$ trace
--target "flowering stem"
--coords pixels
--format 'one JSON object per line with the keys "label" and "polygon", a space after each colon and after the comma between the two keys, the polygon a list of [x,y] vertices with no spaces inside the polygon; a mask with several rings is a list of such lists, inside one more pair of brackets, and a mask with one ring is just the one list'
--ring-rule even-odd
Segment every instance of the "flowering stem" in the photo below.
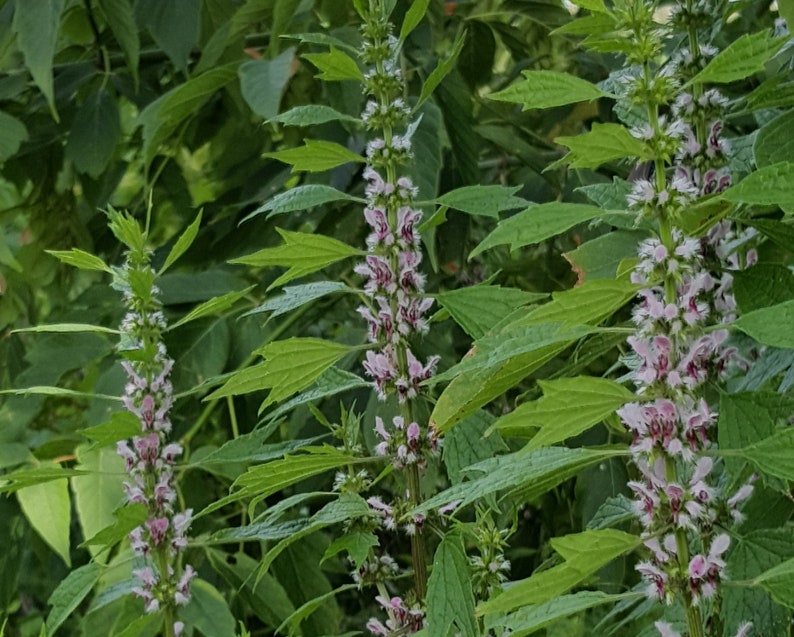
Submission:
{"label": "flowering stem", "polygon": [[[411,547],[414,576],[415,590],[417,598],[421,600],[425,599],[427,580],[428,576],[423,532],[416,532],[411,537]],[[410,500],[414,506],[418,506],[421,502],[420,479],[418,465],[413,463],[408,469],[407,475],[408,479],[408,487]]]}

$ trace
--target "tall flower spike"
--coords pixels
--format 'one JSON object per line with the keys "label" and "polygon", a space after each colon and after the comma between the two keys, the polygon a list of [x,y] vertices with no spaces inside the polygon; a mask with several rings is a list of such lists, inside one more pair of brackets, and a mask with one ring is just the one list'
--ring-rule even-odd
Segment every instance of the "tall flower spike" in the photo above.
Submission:
{"label": "tall flower spike", "polygon": [[[128,478],[123,484],[128,502],[146,505],[148,519],[130,533],[131,547],[142,565],[132,571],[137,581],[132,593],[144,600],[144,610],[148,613],[163,611],[166,617],[166,635],[180,635],[184,625],[176,620],[176,607],[187,604],[190,598],[190,582],[196,573],[190,565],[179,568],[182,550],[187,546],[187,534],[193,511],[178,512],[175,508],[177,497],[175,486],[174,467],[183,450],[180,444],[167,440],[172,428],[169,413],[174,400],[170,374],[174,361],[169,358],[162,337],[166,322],[157,299],[158,289],[154,284],[155,274],[149,264],[149,254],[144,248],[145,236],[132,220],[114,214],[111,225],[115,231],[120,228],[137,233],[140,241],[130,247],[125,265],[120,269],[116,284],[123,292],[127,312],[120,326],[121,338],[120,352],[126,359],[121,364],[128,378],[122,401],[126,409],[138,419],[141,429],[139,435],[117,443],[118,454],[124,459]],[[130,235],[117,231],[121,239]]]}

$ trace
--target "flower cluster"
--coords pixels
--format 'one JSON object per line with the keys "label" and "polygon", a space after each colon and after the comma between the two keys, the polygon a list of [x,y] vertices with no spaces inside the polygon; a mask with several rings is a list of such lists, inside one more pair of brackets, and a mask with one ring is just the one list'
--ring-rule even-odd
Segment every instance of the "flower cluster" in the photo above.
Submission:
{"label": "flower cluster", "polygon": [[[370,341],[379,345],[379,351],[368,351],[364,369],[374,380],[381,400],[393,391],[403,403],[417,395],[420,383],[431,376],[439,359],[434,356],[422,364],[411,351],[408,341],[413,334],[425,334],[428,328],[425,315],[434,301],[424,295],[425,279],[419,268],[422,258],[418,225],[423,214],[411,204],[418,191],[408,176],[397,176],[398,168],[411,157],[411,139],[414,128],[407,124],[410,112],[402,96],[404,87],[399,65],[399,42],[390,34],[391,24],[382,16],[370,15],[363,28],[364,42],[362,57],[374,66],[366,75],[366,89],[370,96],[362,117],[369,130],[382,134],[369,142],[367,148],[368,164],[363,174],[367,182],[364,217],[371,230],[367,239],[368,255],[355,271],[366,279],[364,290],[371,301],[357,310],[367,322]],[[406,130],[402,135],[393,133],[394,128]]]}
{"label": "flower cluster", "polygon": [[382,440],[375,448],[376,455],[393,457],[393,463],[396,469],[404,469],[407,465],[417,464],[422,472],[426,465],[426,458],[428,454],[438,454],[440,441],[433,431],[429,431],[423,434],[419,424],[415,422],[405,425],[405,419],[401,416],[395,416],[392,420],[392,427],[387,430],[381,417],[376,417],[375,431]]}
{"label": "flower cluster", "polygon": [[[117,453],[124,459],[129,480],[123,483],[128,503],[145,505],[149,514],[146,521],[129,534],[133,552],[144,560],[145,566],[132,570],[138,584],[133,590],[134,594],[143,599],[147,613],[186,604],[190,597],[190,582],[196,573],[189,564],[178,572],[177,566],[180,553],[187,545],[186,534],[191,522],[192,511],[175,512],[177,495],[174,484],[174,465],[183,451],[180,444],[168,441],[171,425],[169,411],[173,403],[173,388],[169,378],[174,361],[169,358],[161,336],[166,327],[165,319],[154,299],[157,289],[152,285],[152,294],[147,301],[136,296],[129,289],[125,290],[125,300],[129,309],[121,325],[122,353],[136,352],[122,363],[128,379],[122,401],[126,409],[138,419],[142,431],[130,440],[117,442]],[[173,634],[178,636],[183,628],[181,622],[173,622]],[[153,280],[153,273],[147,264],[136,268],[143,269]],[[128,262],[125,272],[128,276],[133,269]]]}
{"label": "flower cluster", "polygon": [[389,618],[385,623],[373,618],[367,623],[367,627],[373,635],[384,637],[391,637],[399,635],[412,634],[420,631],[425,625],[425,615],[421,609],[407,606],[403,599],[395,596],[389,599],[379,595],[376,599],[386,612]]}

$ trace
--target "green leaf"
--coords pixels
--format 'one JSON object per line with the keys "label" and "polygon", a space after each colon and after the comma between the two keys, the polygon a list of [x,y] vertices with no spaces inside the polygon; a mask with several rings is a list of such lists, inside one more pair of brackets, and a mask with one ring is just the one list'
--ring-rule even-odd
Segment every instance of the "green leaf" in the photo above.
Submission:
{"label": "green leaf", "polygon": [[499,222],[497,226],[469,255],[470,260],[485,251],[499,245],[510,245],[511,251],[527,245],[539,243],[564,232],[579,224],[601,216],[604,212],[600,207],[583,204],[556,202],[552,202],[544,204],[533,205],[525,210]]}
{"label": "green leaf", "polygon": [[360,199],[329,186],[321,184],[306,184],[308,185],[297,186],[275,196],[243,219],[244,222],[264,212],[269,212],[268,217],[295,211],[302,211],[317,206],[336,201],[361,201]]}
{"label": "green leaf", "polygon": [[293,148],[263,155],[293,166],[293,171],[322,172],[350,162],[364,163],[364,158],[337,143],[328,141],[307,139],[304,146]]}
{"label": "green leaf", "polygon": [[582,8],[595,12],[604,13],[608,13],[608,10],[604,4],[603,0],[572,0],[573,4]]}
{"label": "green leaf", "polygon": [[406,14],[401,27],[399,38],[400,42],[405,42],[408,36],[418,25],[425,16],[429,4],[429,0],[412,0],[411,5]]}
{"label": "green leaf", "polygon": [[90,332],[97,333],[120,334],[119,330],[90,324],[66,323],[58,324],[41,325],[25,328],[14,329],[10,333],[26,333],[30,332],[37,333],[75,333]]}
{"label": "green leaf", "polygon": [[237,478],[232,486],[232,493],[208,506],[199,515],[204,515],[230,503],[249,498],[263,499],[289,486],[308,478],[345,465],[359,463],[360,459],[343,453],[331,447],[306,448],[309,453],[289,457],[249,468],[246,473]]}
{"label": "green leaf", "polygon": [[736,452],[726,452],[726,456],[737,454],[753,463],[762,473],[785,480],[794,481],[794,428],[782,430],[767,438]]}
{"label": "green leaf", "polygon": [[794,300],[753,311],[740,317],[732,325],[761,343],[774,347],[790,349],[794,348]]}
{"label": "green leaf", "polygon": [[187,624],[196,628],[204,635],[215,637],[236,637],[236,621],[230,610],[226,601],[222,594],[211,584],[202,579],[194,579],[191,583],[191,599],[187,606],[180,610],[180,618]]}
{"label": "green leaf", "polygon": [[512,585],[500,595],[479,606],[478,613],[485,614],[508,612],[529,604],[542,604],[558,597],[577,584],[589,577],[602,567],[621,555],[638,547],[642,541],[639,537],[612,529],[591,530],[558,538],[551,540],[552,547],[565,559],[564,563],[533,575]]}
{"label": "green leaf", "polygon": [[273,433],[266,428],[255,430],[247,434],[243,434],[226,442],[222,446],[197,460],[192,460],[188,466],[210,468],[218,465],[249,464],[256,463],[261,464],[284,456],[289,453],[314,443],[318,441],[322,436],[317,436],[312,438],[292,440],[267,445],[263,441]]}
{"label": "green leaf", "polygon": [[760,231],[766,237],[788,252],[794,251],[794,227],[788,224],[770,219],[762,219],[748,219],[746,223]]}
{"label": "green leaf", "polygon": [[[91,538],[108,526],[114,524],[114,511],[123,499],[123,485],[125,478],[125,462],[117,453],[115,448],[101,447],[93,448],[86,445],[79,445],[76,450],[78,461],[76,468],[86,471],[86,475],[70,478],[71,486],[74,497],[75,509],[84,538]],[[98,550],[93,547],[88,547],[93,559],[97,560]]]}
{"label": "green leaf", "polygon": [[139,24],[148,30],[157,44],[166,54],[175,66],[183,71],[187,71],[188,63],[191,52],[198,43],[200,32],[200,17],[201,13],[199,0],[137,0],[135,7],[135,15]]}
{"label": "green leaf", "polygon": [[147,105],[138,117],[137,124],[143,128],[143,151],[144,161],[147,167],[161,147],[177,130],[186,119],[196,115],[203,105],[219,90],[234,80],[237,76],[236,64],[216,67],[186,81]]}
{"label": "green leaf", "polygon": [[[67,565],[71,567],[69,534],[71,518],[71,507],[67,480],[63,479],[51,480],[23,487],[16,491],[17,498],[24,514],[32,526],[41,537]],[[15,474],[4,476],[7,480]]]}
{"label": "green leaf", "polygon": [[430,97],[438,86],[454,67],[458,57],[463,49],[465,42],[465,31],[460,31],[453,45],[451,53],[447,58],[439,62],[436,67],[427,78],[422,86],[419,99],[414,107],[414,111],[418,110],[421,105]]}
{"label": "green leaf", "polygon": [[625,600],[631,600],[641,598],[641,593],[629,593],[610,595],[600,591],[583,591],[573,594],[560,596],[543,603],[524,607],[509,614],[499,626],[506,631],[513,637],[523,637],[534,633],[564,618],[601,605],[610,604]]}
{"label": "green leaf", "polygon": [[365,562],[369,554],[370,549],[379,545],[378,537],[373,532],[356,531],[358,532],[349,532],[333,541],[326,550],[321,561],[321,563],[345,550],[354,565],[358,567]]}
{"label": "green leaf", "polygon": [[270,343],[258,351],[266,360],[262,363],[242,370],[232,375],[223,386],[208,396],[205,400],[215,400],[222,397],[242,394],[267,389],[272,390],[263,404],[263,408],[269,405],[282,400],[312,384],[321,374],[342,357],[354,349],[349,346],[321,339],[293,337],[289,339]]}
{"label": "green leaf", "polygon": [[350,80],[359,81],[363,80],[363,75],[355,60],[341,51],[331,46],[329,52],[310,54],[312,53],[303,54],[303,58],[307,60],[316,67],[321,72],[315,77],[325,81],[339,81]]}
{"label": "green leaf", "polygon": [[506,452],[508,448],[498,433],[488,432],[495,418],[487,412],[480,410],[462,421],[445,435],[443,447],[443,460],[451,485],[462,483],[464,474],[469,467],[475,464]]}
{"label": "green leaf", "polygon": [[196,218],[180,236],[171,249],[163,265],[158,272],[158,276],[161,275],[189,249],[197,235],[201,224],[202,217],[202,213],[200,210]]}
{"label": "green leaf", "polygon": [[469,562],[464,550],[462,538],[459,533],[453,532],[445,535],[435,554],[431,574],[427,583],[427,637],[448,637],[454,626],[454,632],[462,637],[477,637],[479,633],[477,623],[474,616],[474,598],[471,581]]}
{"label": "green leaf", "polygon": [[430,498],[414,509],[414,512],[424,512],[433,510],[456,501],[460,501],[460,506],[465,506],[485,496],[505,490],[509,491],[520,490],[525,501],[542,494],[588,467],[610,458],[628,453],[621,449],[598,450],[579,448],[550,447],[529,451],[522,451],[489,459],[468,468],[465,473],[478,473],[483,474],[475,479],[460,483]]}
{"label": "green leaf", "polygon": [[[299,629],[302,622],[324,607],[328,601],[333,599],[338,594],[355,588],[359,585],[353,583],[349,583],[324,593],[305,602],[297,609],[276,629],[276,633],[283,634],[286,628],[288,632],[289,637],[294,637],[301,634]],[[354,637],[359,634],[358,630],[345,633],[343,633],[338,637]],[[323,626],[324,622],[321,619],[318,623]]]}
{"label": "green leaf", "polygon": [[794,557],[772,568],[755,578],[752,584],[763,587],[772,597],[776,602],[790,609],[794,609]]}
{"label": "green leaf", "polygon": [[614,160],[630,158],[648,159],[648,155],[644,144],[636,138],[622,125],[610,123],[594,123],[590,132],[575,136],[560,136],[555,139],[556,143],[566,146],[570,152],[559,162],[566,163],[572,168],[597,168],[603,164]]}
{"label": "green leaf", "polygon": [[466,357],[460,362],[448,370],[432,379],[432,383],[442,382],[451,379],[464,372],[481,371],[507,361],[519,355],[540,350],[548,346],[563,343],[571,343],[594,332],[596,328],[580,325],[570,326],[554,323],[547,323],[536,325],[511,327],[497,334],[486,336],[477,341],[473,354]]}
{"label": "green leaf", "polygon": [[340,260],[354,256],[365,256],[364,252],[338,240],[321,235],[293,232],[277,228],[277,232],[284,238],[284,244],[274,248],[268,248],[247,256],[231,260],[230,263],[248,265],[256,267],[267,267],[274,266],[289,267],[288,271],[279,277],[269,286],[268,290],[287,282],[314,272]]}
{"label": "green leaf", "polygon": [[238,72],[243,97],[254,112],[267,120],[274,118],[278,113],[281,100],[292,73],[291,69],[295,56],[295,49],[290,47],[272,60],[251,60],[244,63],[240,66]]}
{"label": "green leaf", "polygon": [[794,162],[794,138],[789,134],[794,128],[794,110],[789,110],[764,125],[758,132],[753,145],[753,152],[756,165],[761,168],[785,161]]}
{"label": "green leaf", "polygon": [[25,59],[25,63],[37,85],[46,99],[54,118],[58,120],[54,99],[52,64],[56,46],[61,14],[64,6],[64,0],[39,0],[35,2],[20,2],[15,4],[12,27],[17,36],[17,44]]}
{"label": "green leaf", "polygon": [[794,273],[786,267],[778,264],[758,263],[752,267],[734,272],[732,289],[741,313],[745,315],[755,310],[786,302],[794,298]]}
{"label": "green leaf", "polygon": [[534,293],[512,288],[506,288],[496,285],[482,284],[443,292],[436,295],[436,299],[450,314],[466,333],[475,339],[482,337],[518,308],[548,297],[546,293]]}
{"label": "green leaf", "polygon": [[145,504],[139,503],[123,505],[113,512],[113,523],[102,529],[94,535],[85,540],[80,546],[93,547],[99,546],[103,550],[111,548],[126,538],[131,531],[145,522],[149,515]]}
{"label": "green leaf", "polygon": [[538,400],[520,405],[515,411],[497,420],[494,426],[507,436],[530,437],[536,430],[541,429],[529,442],[528,448],[532,449],[552,445],[579,434],[605,419],[626,403],[636,399],[635,394],[616,382],[608,379],[580,376],[547,381],[538,381],[544,395]]}
{"label": "green leaf", "polygon": [[77,112],[71,126],[65,150],[67,156],[72,162],[77,170],[96,179],[104,172],[113,156],[117,145],[121,138],[121,119],[117,103],[103,87],[86,97]]}
{"label": "green leaf", "polygon": [[223,313],[248,294],[256,286],[251,286],[243,290],[228,293],[221,296],[213,298],[201,304],[192,310],[180,320],[170,326],[169,329],[174,329],[191,321],[208,316]]}
{"label": "green leaf", "polygon": [[296,106],[285,112],[270,118],[269,121],[292,126],[300,126],[304,127],[326,123],[332,121],[339,121],[348,122],[360,125],[362,121],[358,118],[344,114],[327,105],[315,104],[305,105]]}
{"label": "green leaf", "polygon": [[737,81],[764,70],[764,66],[782,47],[789,39],[782,37],[776,38],[770,37],[768,29],[754,34],[745,34],[734,41],[726,48],[716,55],[688,84],[719,84]]}
{"label": "green leaf", "polygon": [[507,88],[489,96],[490,99],[522,104],[522,111],[533,109],[542,109],[560,106],[585,101],[590,101],[607,95],[601,89],[587,81],[573,75],[552,71],[523,71],[524,80],[513,84]]}
{"label": "green leaf", "polygon": [[724,199],[737,203],[756,205],[780,205],[787,213],[794,208],[794,162],[780,162],[769,166],[766,166],[750,174],[737,184],[731,187],[720,195]]}
{"label": "green leaf", "polygon": [[[431,415],[431,420],[439,430],[443,432],[516,384],[569,346],[574,341],[563,341],[511,359],[486,370],[462,374],[453,380],[440,396]],[[525,318],[511,325],[525,326],[551,322],[596,324],[624,305],[635,295],[638,287],[622,281],[594,280],[567,291],[554,293],[552,301],[535,309]]]}
{"label": "green leaf", "polygon": [[92,562],[78,568],[67,575],[58,585],[48,599],[48,603],[52,608],[46,620],[47,635],[52,637],[63,623],[93,589],[102,573],[102,567],[98,564]]}
{"label": "green leaf", "polygon": [[11,473],[5,474],[0,477],[0,493],[12,493],[19,490],[47,483],[53,481],[57,481],[62,480],[64,485],[68,481],[65,479],[74,476],[84,475],[83,471],[72,469],[65,469],[57,465],[45,466],[47,465],[32,469],[20,469]]}
{"label": "green leaf", "polygon": [[435,199],[433,203],[476,215],[498,218],[498,214],[502,211],[525,207],[529,202],[520,197],[514,195],[522,186],[511,187],[496,185],[476,185],[462,187],[447,193]]}
{"label": "green leaf", "polygon": [[4,112],[0,111],[0,163],[14,156],[17,152],[22,143],[28,139],[28,133],[24,124],[16,118]]}
{"label": "green leaf", "polygon": [[81,269],[97,271],[103,271],[112,273],[112,270],[106,265],[102,259],[94,255],[74,247],[73,249],[66,251],[47,250],[48,253],[57,258],[64,263]]}
{"label": "green leaf", "polygon": [[602,529],[612,527],[618,524],[635,519],[636,515],[633,501],[628,499],[625,495],[620,494],[613,497],[608,497],[599,507],[587,524],[587,529]]}
{"label": "green leaf", "polygon": [[342,282],[328,281],[321,281],[301,285],[284,287],[282,293],[247,313],[247,315],[265,312],[271,312],[271,318],[282,315],[325,296],[342,292],[349,293],[356,291]]}
{"label": "green leaf", "polygon": [[164,619],[162,612],[150,614],[146,614],[138,617],[127,624],[124,624],[124,629],[120,632],[114,634],[113,637],[140,637],[143,635],[158,635]]}
{"label": "green leaf", "polygon": [[140,45],[138,31],[133,12],[132,3],[128,0],[98,0],[106,21],[122,50],[128,67],[137,85],[139,59],[140,55]]}
{"label": "green leaf", "polygon": [[616,230],[587,241],[575,249],[562,254],[570,264],[572,269],[578,276],[578,283],[598,279],[614,279],[620,274],[621,264],[636,258],[638,244],[649,235],[645,232],[639,231]]}

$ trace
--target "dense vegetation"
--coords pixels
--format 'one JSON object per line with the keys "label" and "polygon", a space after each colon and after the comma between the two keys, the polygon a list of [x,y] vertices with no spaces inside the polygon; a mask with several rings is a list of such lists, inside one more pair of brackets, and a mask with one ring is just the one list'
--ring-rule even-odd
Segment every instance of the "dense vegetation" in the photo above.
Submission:
{"label": "dense vegetation", "polygon": [[794,602],[794,427],[794,229],[794,52],[785,18],[794,21],[793,2],[688,0],[4,0],[0,13],[0,636],[270,635],[478,635],[760,637],[789,636]]}

